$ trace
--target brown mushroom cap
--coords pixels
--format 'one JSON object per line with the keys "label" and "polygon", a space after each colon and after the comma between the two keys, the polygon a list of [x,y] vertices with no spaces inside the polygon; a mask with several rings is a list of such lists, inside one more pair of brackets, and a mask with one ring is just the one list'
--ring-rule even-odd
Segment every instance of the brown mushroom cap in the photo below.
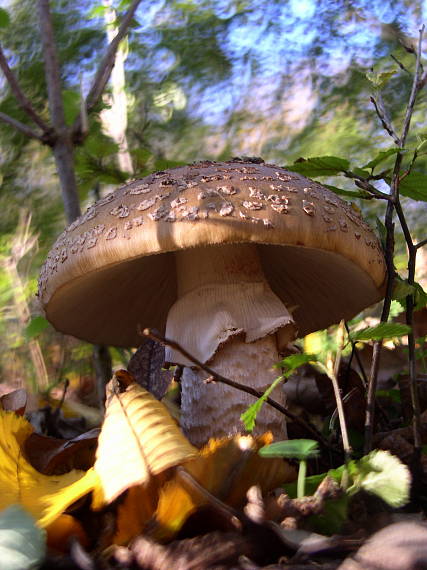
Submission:
{"label": "brown mushroom cap", "polygon": [[293,314],[301,336],[348,318],[382,298],[386,271],[382,251],[375,234],[352,207],[316,182],[273,165],[238,161],[220,163],[204,162],[156,173],[126,185],[97,202],[59,236],[42,269],[39,286],[39,295],[48,320],[59,330],[91,342],[122,346],[138,346],[141,342],[137,327],[151,327],[164,332],[169,309],[176,300],[176,284],[174,251],[196,247],[206,247],[227,243],[257,243],[265,275],[272,289],[288,308],[294,308]]}

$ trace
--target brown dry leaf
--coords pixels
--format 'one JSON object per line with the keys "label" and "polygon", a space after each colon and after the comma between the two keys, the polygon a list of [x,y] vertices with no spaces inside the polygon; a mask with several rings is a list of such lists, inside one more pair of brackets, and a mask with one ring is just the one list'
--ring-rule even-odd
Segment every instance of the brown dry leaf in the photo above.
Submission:
{"label": "brown dry leaf", "polygon": [[93,466],[99,433],[101,431],[97,428],[93,429],[72,439],[60,439],[33,433],[26,439],[24,446],[26,456],[29,461],[38,471],[47,475],[59,475],[74,469],[86,470]]}
{"label": "brown dry leaf", "polygon": [[25,412],[28,397],[27,393],[25,389],[18,389],[3,395],[0,399],[0,408],[6,411],[12,411],[19,415],[23,415]]}
{"label": "brown dry leaf", "polygon": [[96,474],[91,470],[86,472],[74,470],[64,475],[58,476],[47,476],[36,471],[24,457],[22,450],[25,440],[33,432],[33,427],[23,418],[11,412],[0,411],[0,510],[14,504],[20,504],[35,518],[39,526],[45,527],[54,521],[67,507],[80,498],[92,491],[97,484]]}
{"label": "brown dry leaf", "polygon": [[[263,493],[296,479],[296,470],[281,459],[268,459],[259,456],[257,452],[259,448],[271,442],[272,438],[271,434],[265,434],[256,438],[239,435],[218,440],[212,440],[200,451],[199,456],[187,463],[184,468],[199,484],[222,501],[235,508],[241,508],[245,502],[247,490],[254,485],[259,485]],[[155,524],[152,535],[159,540],[171,539],[179,530],[187,518],[199,507],[208,502],[208,497],[204,498],[200,495],[196,495],[184,487],[178,477],[174,477],[161,489],[158,507],[155,516]]]}
{"label": "brown dry leaf", "polygon": [[101,479],[103,491],[102,495],[96,494],[93,506],[98,508],[111,502],[126,490],[135,485],[146,485],[152,476],[159,474],[169,468],[180,464],[196,456],[197,451],[183,435],[163,404],[155,399],[152,395],[136,383],[127,371],[118,371],[107,387],[106,416],[102,427],[96,456],[95,469]]}

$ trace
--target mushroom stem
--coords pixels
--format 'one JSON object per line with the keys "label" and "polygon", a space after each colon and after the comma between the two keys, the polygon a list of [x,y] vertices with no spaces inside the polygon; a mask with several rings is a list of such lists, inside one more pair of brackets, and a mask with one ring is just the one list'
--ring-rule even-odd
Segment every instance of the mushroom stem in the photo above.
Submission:
{"label": "mushroom stem", "polygon": [[[224,246],[193,249],[176,253],[178,284],[178,300],[170,310],[167,323],[167,336],[176,340],[190,353],[219,373],[261,391],[265,390],[278,375],[271,366],[279,360],[279,350],[276,332],[281,330],[280,341],[285,331],[285,343],[295,337],[295,327],[291,316],[282,302],[271,290],[263,273],[256,246],[249,244],[230,244]],[[185,366],[182,381],[182,427],[193,444],[201,446],[211,437],[219,437],[244,430],[239,416],[254,401],[251,396],[228,386],[212,382],[206,383],[206,373],[197,369],[193,370],[189,362],[172,349],[167,349],[166,359]],[[261,433],[271,430],[275,437],[286,438],[286,428],[283,415],[276,410],[265,407],[258,416],[256,432]],[[285,396],[280,386],[271,397],[285,406]]]}

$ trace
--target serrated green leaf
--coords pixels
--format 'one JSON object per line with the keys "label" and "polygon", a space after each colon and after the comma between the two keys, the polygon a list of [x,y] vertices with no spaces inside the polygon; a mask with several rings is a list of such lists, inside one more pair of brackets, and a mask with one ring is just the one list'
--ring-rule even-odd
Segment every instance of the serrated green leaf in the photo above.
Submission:
{"label": "serrated green leaf", "polygon": [[389,70],[391,71],[379,72],[369,71],[365,74],[367,79],[373,84],[376,89],[382,89],[388,82],[397,72],[397,70]]}
{"label": "serrated green leaf", "polygon": [[362,330],[354,332],[350,335],[353,341],[364,341],[388,339],[407,335],[412,328],[407,325],[398,323],[380,323],[377,325],[372,327],[368,327]]}
{"label": "serrated green leaf", "polygon": [[261,448],[258,453],[264,457],[276,457],[291,458],[300,460],[304,460],[318,456],[320,452],[318,442],[310,439],[295,439],[283,441],[275,442],[267,446]]}
{"label": "serrated green leaf", "polygon": [[44,531],[36,526],[33,518],[23,509],[18,505],[13,505],[0,513],[0,569],[9,570],[30,570],[39,566],[45,555],[45,535]]}
{"label": "serrated green leaf", "polygon": [[383,499],[386,503],[393,507],[400,507],[406,504],[409,499],[410,486],[411,478],[409,470],[397,457],[393,456],[390,452],[381,450],[375,450],[357,462],[358,466],[359,474],[355,479],[355,485],[359,488],[376,495]]}
{"label": "serrated green leaf", "polygon": [[273,381],[271,385],[267,388],[261,397],[257,400],[240,416],[240,420],[244,423],[245,429],[250,432],[255,428],[256,418],[264,403],[273,391],[278,385],[284,381],[285,375],[281,375]]}
{"label": "serrated green leaf", "polygon": [[393,289],[392,298],[396,300],[404,300],[407,296],[412,295],[415,291],[414,285],[410,285],[407,280],[397,276],[395,277]]}
{"label": "serrated green leaf", "polygon": [[402,152],[402,149],[396,148],[394,147],[387,150],[378,152],[378,154],[370,161],[363,166],[362,165],[362,169],[369,168],[369,169],[373,169],[379,164],[385,160],[389,157],[399,152],[399,151]]}
{"label": "serrated green leaf", "polygon": [[2,28],[7,27],[10,23],[10,18],[9,14],[4,8],[0,8],[0,28]]}
{"label": "serrated green leaf", "polygon": [[328,176],[338,174],[349,169],[349,161],[345,159],[333,156],[324,156],[322,157],[313,157],[308,159],[300,158],[293,164],[283,167],[291,171],[294,171],[309,177]]}
{"label": "serrated green leaf", "polygon": [[400,301],[393,299],[391,302],[389,314],[389,319],[393,319],[399,315],[403,312],[404,312],[405,308]]}
{"label": "serrated green leaf", "polygon": [[[399,186],[399,190],[402,195],[406,196],[418,201],[427,201],[427,175],[421,173],[419,172],[413,171],[403,178],[400,182]],[[389,179],[387,182],[391,182]]]}
{"label": "serrated green leaf", "polygon": [[276,368],[283,368],[283,374],[274,380],[261,397],[252,404],[240,417],[240,419],[243,423],[246,430],[250,432],[255,428],[256,418],[266,400],[275,388],[287,378],[299,367],[309,362],[313,362],[317,360],[317,356],[310,354],[295,354],[287,357],[275,365]]}
{"label": "serrated green leaf", "polygon": [[49,326],[49,322],[43,316],[37,316],[32,318],[26,327],[24,333],[24,335],[27,341],[32,339],[38,336],[42,332]]}

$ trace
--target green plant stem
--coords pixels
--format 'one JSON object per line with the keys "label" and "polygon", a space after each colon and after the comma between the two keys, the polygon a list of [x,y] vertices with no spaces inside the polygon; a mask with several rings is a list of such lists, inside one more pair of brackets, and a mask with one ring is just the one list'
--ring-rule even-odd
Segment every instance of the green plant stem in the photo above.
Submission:
{"label": "green plant stem", "polygon": [[305,484],[307,469],[307,462],[305,459],[301,459],[299,465],[297,484],[297,498],[301,498],[305,496]]}

